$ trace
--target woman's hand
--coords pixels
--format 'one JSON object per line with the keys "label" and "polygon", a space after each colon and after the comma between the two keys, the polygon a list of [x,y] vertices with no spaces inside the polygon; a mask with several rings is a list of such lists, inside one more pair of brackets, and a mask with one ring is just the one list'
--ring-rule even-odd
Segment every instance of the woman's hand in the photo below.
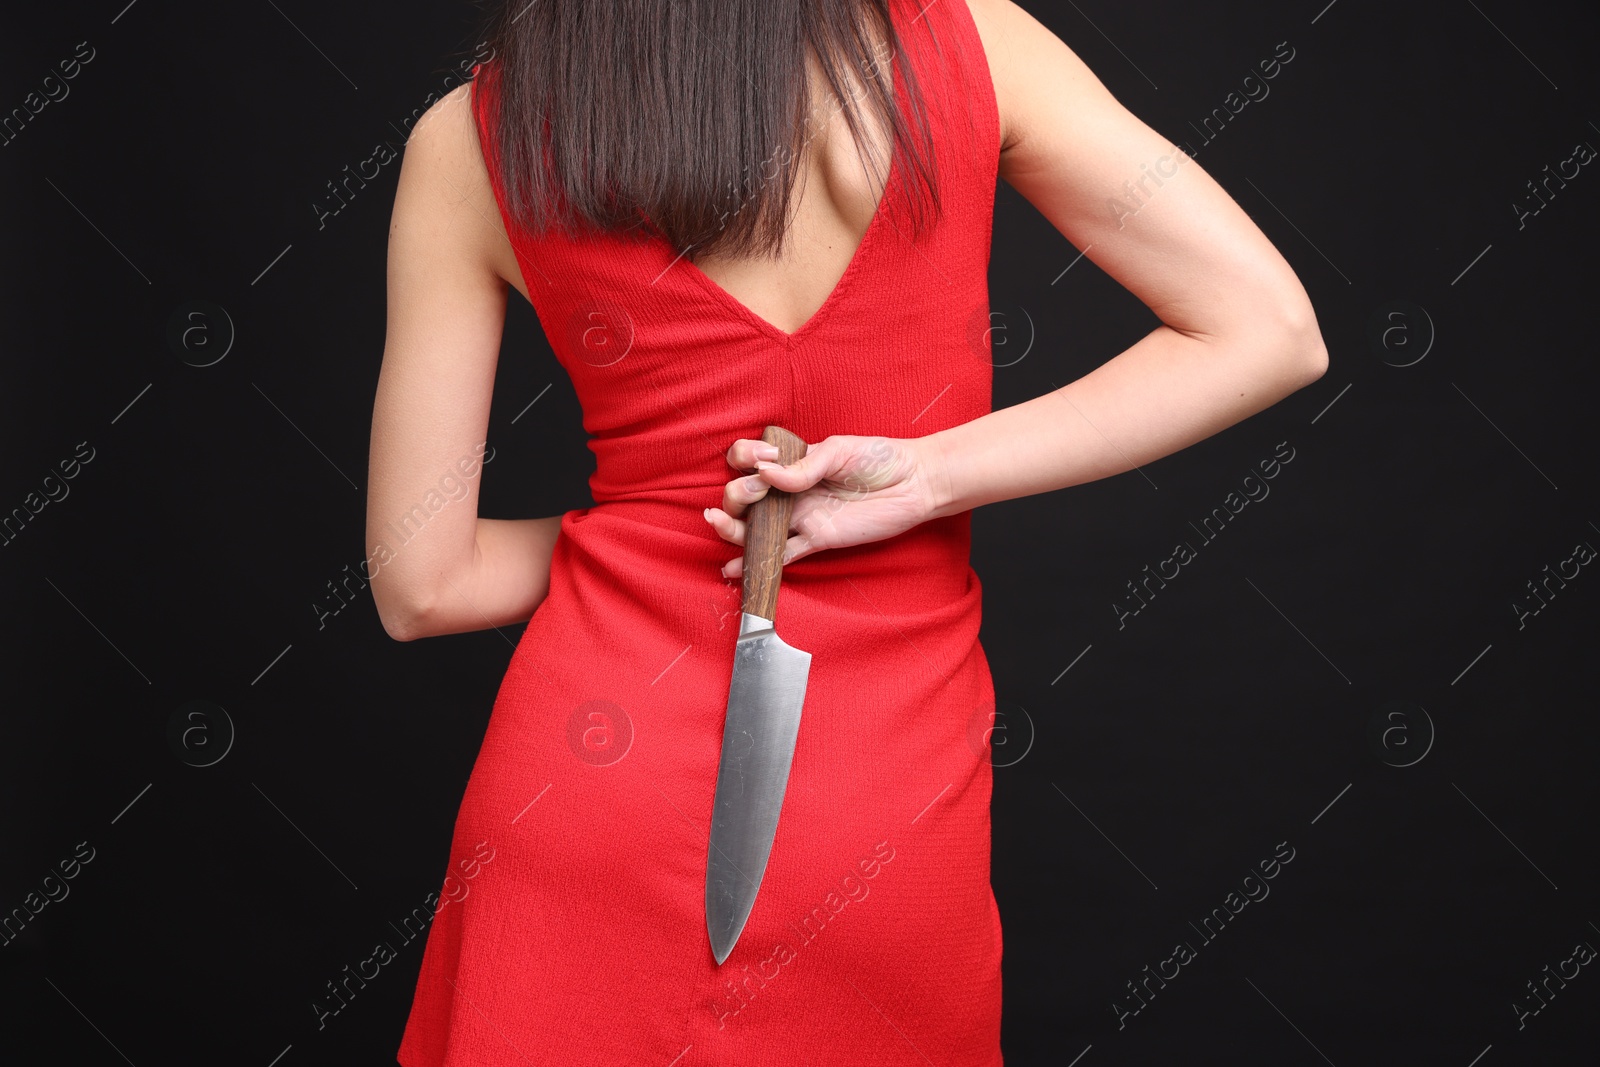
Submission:
{"label": "woman's hand", "polygon": [[[926,520],[936,505],[942,474],[941,452],[925,438],[900,439],[877,436],[833,435],[808,448],[806,455],[786,468],[776,464],[777,448],[758,439],[737,439],[726,454],[731,467],[754,473],[726,484],[722,508],[706,508],[705,517],[722,538],[741,547],[745,544],[747,509],[774,487],[794,495],[791,528],[781,563],[787,564],[822,549],[843,547],[890,538]],[[726,563],[721,573],[730,578],[743,576],[743,555]]]}

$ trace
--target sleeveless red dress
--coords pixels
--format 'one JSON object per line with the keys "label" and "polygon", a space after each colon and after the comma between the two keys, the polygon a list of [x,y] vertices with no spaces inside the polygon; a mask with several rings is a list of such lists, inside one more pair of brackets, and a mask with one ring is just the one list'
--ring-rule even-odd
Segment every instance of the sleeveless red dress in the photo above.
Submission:
{"label": "sleeveless red dress", "polygon": [[[890,9],[927,104],[945,214],[913,244],[898,153],[882,201],[848,269],[818,312],[792,335],[760,319],[660,238],[643,243],[529,234],[508,217],[493,162],[489,173],[538,317],[577,394],[598,467],[589,482],[595,505],[563,514],[548,589],[512,655],[458,812],[447,869],[397,1059],[403,1067],[909,1065],[999,1067],[1002,931],[989,880],[993,680],[979,639],[981,584],[969,564],[970,511],[925,522],[889,540],[818,552],[784,567],[776,617],[778,634],[813,657],[787,792],[760,894],[731,956],[716,965],[704,915],[708,841],[740,605],[740,584],[719,572],[740,550],[714,533],[700,513],[721,503],[729,445],[778,423],[813,444],[832,434],[922,437],[991,411],[987,270],[999,145],[998,111],[980,39],[963,0],[891,0]],[[474,80],[481,143],[492,162],[493,61]],[[894,82],[903,115],[909,105],[898,59]]]}

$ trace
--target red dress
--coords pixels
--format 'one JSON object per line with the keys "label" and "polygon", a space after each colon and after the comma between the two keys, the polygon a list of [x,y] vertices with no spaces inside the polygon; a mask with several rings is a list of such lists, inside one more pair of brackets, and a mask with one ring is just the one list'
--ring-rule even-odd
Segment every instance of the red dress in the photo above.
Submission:
{"label": "red dress", "polygon": [[[740,549],[717,536],[700,512],[721,502],[730,443],[779,423],[813,444],[834,433],[919,438],[991,411],[987,270],[999,143],[998,112],[980,39],[964,0],[890,0],[928,107],[945,214],[913,244],[897,153],[883,200],[844,276],[815,315],[791,335],[760,319],[660,238],[644,243],[529,234],[505,215],[502,184],[489,168],[535,311],[578,396],[597,467],[589,485],[596,505],[563,514],[548,590],[510,659],[455,824],[448,868],[397,1058],[402,1067],[911,1065],[1000,1066],[1002,928],[989,881],[992,679],[979,638],[982,586],[969,564],[970,511],[925,522],[889,540],[817,552],[783,568],[777,632],[813,657],[786,796],[760,893],[733,953],[718,967],[706,932],[705,885],[712,808],[740,608],[740,584],[719,571]],[[474,80],[480,124],[493,104],[492,60]],[[894,84],[903,110],[908,100],[897,61]]]}

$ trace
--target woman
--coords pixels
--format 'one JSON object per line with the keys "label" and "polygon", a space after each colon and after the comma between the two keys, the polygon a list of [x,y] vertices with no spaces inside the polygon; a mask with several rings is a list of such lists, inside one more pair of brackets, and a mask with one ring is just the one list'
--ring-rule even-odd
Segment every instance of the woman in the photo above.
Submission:
{"label": "woman", "polygon": [[[1280,254],[1200,166],[1119,105],[1068,47],[1010,0],[708,0],[702,4],[512,0],[495,26],[493,58],[416,125],[402,166],[389,247],[389,329],[373,419],[368,536],[376,544],[443,475],[465,477],[467,492],[406,523],[404,545],[386,544],[372,588],[386,630],[400,641],[525,621],[457,816],[448,871],[398,1058],[404,1067],[504,1064],[999,1064],[1001,928],[988,878],[992,678],[978,637],[981,585],[967,562],[971,508],[1123,473],[1211,435],[1319,378],[1328,361],[1306,293]],[[740,608],[746,515],[773,487],[794,496],[776,630],[813,656],[787,790],[760,892],[730,956],[714,957],[705,912],[709,828]],[[986,274],[995,177],[1017,188],[1064,236],[1159,314],[1163,324],[1095,371],[1044,397],[992,412]],[[596,460],[592,507],[534,520],[478,518],[475,456],[482,454],[508,285],[530,301],[577,393]],[[799,462],[775,468],[760,440],[767,425],[786,427],[809,446]]]}

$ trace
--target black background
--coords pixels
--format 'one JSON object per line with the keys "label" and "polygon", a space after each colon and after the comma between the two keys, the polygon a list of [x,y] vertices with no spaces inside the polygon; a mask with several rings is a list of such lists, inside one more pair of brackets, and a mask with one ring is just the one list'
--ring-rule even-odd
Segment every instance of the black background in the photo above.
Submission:
{"label": "black background", "polygon": [[[977,510],[972,561],[985,586],[983,637],[998,691],[992,880],[1006,930],[1004,1048],[1009,1063],[1591,1064],[1600,1030],[1600,975],[1585,966],[1519,1026],[1530,983],[1600,937],[1595,825],[1595,578],[1585,565],[1539,609],[1527,587],[1600,538],[1594,443],[1593,246],[1600,182],[1592,163],[1518,225],[1529,182],[1600,138],[1594,67],[1596,10],[1549,2],[1121,4],[1085,0],[1023,5],[1073,47],[1135,115],[1184,142],[1292,262],[1313,298],[1332,361],[1325,377],[1258,416],[1138,472]],[[85,841],[94,857],[0,954],[1,1037],[7,1062],[393,1064],[422,953],[419,938],[319,1031],[311,1003],[438,885],[457,806],[519,627],[399,644],[384,635],[368,594],[318,624],[327,584],[362,559],[367,441],[384,332],[386,238],[398,157],[335,217],[317,217],[328,183],[373,155],[475,49],[475,11],[461,4],[343,5],[113,1],[56,6],[0,29],[0,111],[10,113],[86,40],[95,53],[58,100],[0,148],[4,346],[0,511],[10,514],[86,441],[94,458],[0,550],[6,616],[0,913],[11,914]],[[990,297],[998,319],[997,409],[1064,385],[1125,349],[1156,319],[1072,246],[1004,184],[997,194]],[[586,506],[592,466],[573,393],[526,303],[512,299],[498,378],[480,513],[529,518]],[[1213,543],[1191,529],[1284,442],[1294,456]],[[1207,145],[1193,128],[1283,42],[1295,58]],[[1283,844],[1294,856],[1213,941],[1194,929]],[[1114,606],[1183,539],[1198,556],[1121,627]],[[1140,1011],[1128,987],[1182,940],[1197,953]],[[203,740],[168,737],[174,715],[191,699],[213,706]],[[171,325],[199,307],[202,331],[172,345]]]}

